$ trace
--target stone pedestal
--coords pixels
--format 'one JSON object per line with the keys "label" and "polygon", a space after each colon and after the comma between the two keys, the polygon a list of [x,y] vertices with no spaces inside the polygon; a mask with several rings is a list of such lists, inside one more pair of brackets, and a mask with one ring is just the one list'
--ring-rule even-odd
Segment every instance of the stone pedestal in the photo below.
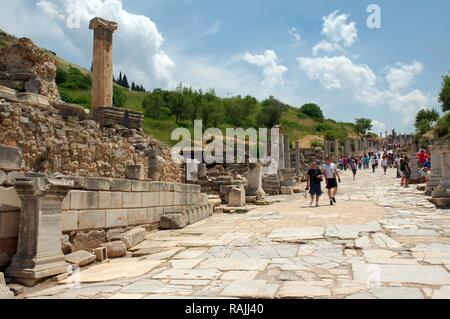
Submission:
{"label": "stone pedestal", "polygon": [[61,274],[66,273],[68,265],[61,250],[62,216],[62,201],[73,186],[74,181],[58,180],[41,178],[35,179],[18,179],[15,184],[15,188],[22,202],[22,210],[20,214],[19,237],[17,252],[13,259],[11,264],[7,270],[6,275],[14,278],[25,285],[34,286],[39,280]]}
{"label": "stone pedestal", "polygon": [[296,175],[299,176],[301,175],[301,153],[300,144],[301,143],[297,142],[295,144],[295,165]]}
{"label": "stone pedestal", "polygon": [[22,161],[22,156],[20,151],[18,148],[6,146],[4,145],[0,145],[0,170],[9,171],[11,171],[20,170]]}
{"label": "stone pedestal", "polygon": [[442,178],[442,161],[439,149],[439,146],[440,145],[436,144],[432,146],[431,151],[431,162],[432,160],[431,176],[428,182],[426,190],[426,194],[427,196],[431,196],[433,191],[439,186],[441,178]]}
{"label": "stone pedestal", "polygon": [[99,107],[113,107],[113,55],[112,40],[114,31],[117,30],[117,23],[109,21],[96,17],[90,21],[89,29],[94,30],[94,36],[92,72],[92,97],[91,104],[93,109]]}
{"label": "stone pedestal", "polygon": [[14,294],[6,285],[4,274],[0,272],[0,300],[5,299],[12,299],[14,298]]}
{"label": "stone pedestal", "polygon": [[432,202],[439,208],[450,208],[450,140],[447,140],[439,142],[439,147],[441,155],[441,165],[442,177],[438,186],[432,193]]}
{"label": "stone pedestal", "polygon": [[262,200],[264,198],[265,194],[263,187],[262,169],[262,165],[261,163],[257,163],[255,164],[249,164],[249,169],[247,178],[248,182],[248,184],[246,188],[246,196],[256,196],[258,200]]}

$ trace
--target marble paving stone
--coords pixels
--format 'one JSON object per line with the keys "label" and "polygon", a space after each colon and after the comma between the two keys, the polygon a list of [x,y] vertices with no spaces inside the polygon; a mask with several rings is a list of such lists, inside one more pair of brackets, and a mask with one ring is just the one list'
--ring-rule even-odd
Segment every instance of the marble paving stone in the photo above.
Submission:
{"label": "marble paving stone", "polygon": [[277,294],[277,298],[308,298],[327,297],[331,297],[331,290],[327,286],[329,284],[322,282],[295,281],[291,281],[293,282],[288,282],[284,283]]}
{"label": "marble paving stone", "polygon": [[120,300],[136,300],[144,298],[146,296],[143,294],[128,294],[120,293],[114,295],[107,299]]}
{"label": "marble paving stone", "polygon": [[138,277],[147,273],[154,269],[163,263],[163,261],[139,261],[137,262],[129,262],[109,264],[104,264],[96,265],[92,267],[81,272],[75,276],[72,276],[61,282],[64,283],[71,283],[75,280],[82,283],[101,282],[113,280],[121,278],[127,278]]}
{"label": "marble paving stone", "polygon": [[208,259],[202,262],[197,268],[202,269],[218,269],[222,271],[231,271],[235,270],[250,271],[261,271],[265,270],[269,263],[270,259],[256,259],[252,258],[242,259],[220,258],[213,259]]}
{"label": "marble paving stone", "polygon": [[204,260],[205,259],[182,259],[176,260],[172,259],[170,262],[172,268],[177,269],[175,268],[182,269],[190,269],[195,268],[198,264]]}
{"label": "marble paving stone", "polygon": [[441,289],[435,290],[433,291],[432,295],[432,299],[450,299],[450,286],[446,286],[444,287],[439,288]]}
{"label": "marble paving stone", "polygon": [[353,263],[352,267],[354,279],[360,282],[402,283],[406,283],[430,285],[446,285],[450,284],[450,275],[444,268],[437,266],[407,265],[381,265],[358,263]]}
{"label": "marble paving stone", "polygon": [[257,271],[227,271],[229,272],[224,272],[221,278],[223,280],[233,281],[246,280],[254,280],[258,273]]}
{"label": "marble paving stone", "polygon": [[305,240],[320,239],[324,237],[325,229],[324,227],[305,227],[301,228],[292,228],[276,229],[272,231],[272,232],[268,237],[273,240],[287,242],[295,242]]}
{"label": "marble paving stone", "polygon": [[218,279],[223,273],[217,269],[192,269],[188,270],[178,269],[172,269],[170,270],[166,270],[161,273],[154,276],[153,278],[158,279],[178,279],[183,280],[181,279],[192,280],[211,280]]}
{"label": "marble paving stone", "polygon": [[369,291],[377,298],[380,299],[425,299],[419,288],[415,288],[395,287],[391,287],[383,288],[374,288]]}
{"label": "marble paving stone", "polygon": [[248,298],[273,299],[279,286],[280,285],[274,284],[269,284],[263,280],[245,280],[243,281],[234,281],[223,290],[219,295],[227,297]]}
{"label": "marble paving stone", "polygon": [[172,258],[175,259],[196,259],[200,257],[200,255],[201,255],[207,252],[209,250],[206,248],[189,248],[177,254]]}

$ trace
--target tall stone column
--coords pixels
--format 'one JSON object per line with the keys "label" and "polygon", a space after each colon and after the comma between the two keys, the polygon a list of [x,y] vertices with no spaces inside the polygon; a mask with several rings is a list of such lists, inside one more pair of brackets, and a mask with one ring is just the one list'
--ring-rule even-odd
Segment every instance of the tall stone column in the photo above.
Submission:
{"label": "tall stone column", "polygon": [[285,135],[284,140],[284,146],[285,168],[287,169],[291,168],[291,164],[290,147],[290,140],[289,136]]}
{"label": "tall stone column", "polygon": [[301,152],[300,143],[298,140],[295,144],[295,164],[296,176],[300,176],[301,174]]}
{"label": "tall stone column", "polygon": [[428,182],[426,190],[426,194],[427,196],[431,196],[434,189],[438,187],[440,183],[440,181],[442,177],[442,160],[440,152],[439,145],[436,143],[432,146],[431,151],[431,159],[432,165],[431,172],[431,176]]}
{"label": "tall stone column", "polygon": [[11,264],[6,271],[6,276],[15,278],[19,282],[29,286],[34,286],[39,280],[57,275],[62,274],[67,272],[67,265],[61,249],[62,219],[62,201],[73,186],[74,181],[70,181],[40,178],[36,179],[16,179],[15,188],[21,201],[21,205],[22,209],[20,214],[19,231],[19,238],[17,252],[13,259]]}
{"label": "tall stone column", "polygon": [[285,151],[284,147],[285,142],[284,140],[284,136],[281,131],[280,133],[280,137],[279,150],[279,169],[284,169],[285,167]]}
{"label": "tall stone column", "polygon": [[438,208],[450,208],[450,147],[450,140],[443,141],[439,141],[439,145],[441,153],[441,167],[442,177],[438,186],[432,193],[432,202],[437,205]]}
{"label": "tall stone column", "polygon": [[94,30],[93,60],[92,67],[93,71],[92,80],[92,98],[91,102],[92,108],[103,107],[113,107],[113,55],[112,40],[114,31],[117,30],[117,23],[96,17],[90,21],[89,29]]}

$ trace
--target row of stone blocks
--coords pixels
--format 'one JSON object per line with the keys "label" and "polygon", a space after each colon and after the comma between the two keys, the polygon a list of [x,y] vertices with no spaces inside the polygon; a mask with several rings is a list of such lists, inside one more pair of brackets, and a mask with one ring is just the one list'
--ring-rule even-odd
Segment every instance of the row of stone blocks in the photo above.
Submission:
{"label": "row of stone blocks", "polygon": [[[177,212],[185,212],[190,216],[188,225],[194,223],[210,216],[210,214],[206,214],[208,204],[194,204],[187,206],[178,206],[150,208],[101,210],[95,211],[75,211],[63,212],[62,217],[62,231],[65,232],[90,230],[101,229],[111,229],[121,227],[127,227],[151,224],[162,222],[164,216]],[[211,207],[211,215],[213,210]]]}
{"label": "row of stone blocks", "polygon": [[193,224],[209,217],[213,215],[214,209],[214,204],[205,204],[191,207],[168,209],[161,218],[160,229],[181,229],[189,225]]}
{"label": "row of stone blocks", "polygon": [[[75,183],[72,189],[78,190],[99,191],[109,191],[132,192],[180,192],[187,193],[200,192],[200,185],[174,183],[162,182],[139,180],[104,178],[65,176],[57,176],[56,179],[62,179],[72,181]],[[26,178],[47,178],[48,176],[44,174],[37,173],[9,172],[0,185],[13,186],[17,179]]]}

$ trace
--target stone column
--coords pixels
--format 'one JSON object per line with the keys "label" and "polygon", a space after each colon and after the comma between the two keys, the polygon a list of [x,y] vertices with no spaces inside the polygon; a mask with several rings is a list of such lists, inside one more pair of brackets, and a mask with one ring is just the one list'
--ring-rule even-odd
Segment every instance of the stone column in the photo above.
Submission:
{"label": "stone column", "polygon": [[284,140],[284,149],[285,167],[286,169],[291,168],[291,164],[290,147],[290,140],[289,136],[285,135]]}
{"label": "stone column", "polygon": [[350,156],[352,155],[351,152],[352,154],[351,146],[351,142],[348,138],[347,140],[346,138],[344,146],[345,150],[345,152],[344,150],[346,156]]}
{"label": "stone column", "polygon": [[16,278],[16,281],[29,286],[33,286],[40,280],[67,272],[67,265],[61,249],[62,221],[62,201],[75,183],[71,181],[40,178],[36,179],[27,178],[16,180],[15,188],[20,198],[22,210],[20,214],[19,231],[19,238],[17,252],[13,259],[11,264],[6,271],[6,276]]}
{"label": "stone column", "polygon": [[335,154],[338,158],[340,155],[340,144],[338,140],[335,140]]}
{"label": "stone column", "polygon": [[[295,152],[296,150],[295,157],[295,164],[296,176],[300,176],[301,174],[301,154],[300,143],[298,140],[295,144]],[[326,144],[326,141],[325,142]]]}
{"label": "stone column", "polygon": [[246,196],[256,196],[257,200],[261,200],[265,197],[265,193],[263,189],[262,168],[263,165],[260,163],[252,163],[250,164],[249,165],[249,169],[247,178],[248,180],[248,184],[246,190]]}
{"label": "stone column", "polygon": [[14,297],[14,294],[6,285],[4,274],[0,272],[0,300],[11,299],[15,298]]}
{"label": "stone column", "polygon": [[432,147],[431,150],[431,159],[432,165],[431,172],[431,176],[428,182],[426,190],[426,194],[427,196],[431,196],[434,189],[438,187],[440,183],[440,181],[442,177],[442,169],[441,156],[439,146],[436,142]]}
{"label": "stone column", "polygon": [[96,17],[90,21],[89,29],[94,30],[94,36],[92,72],[92,97],[91,104],[93,109],[99,107],[113,107],[113,57],[112,40],[114,31],[117,30],[117,23],[109,21]]}
{"label": "stone column", "polygon": [[449,193],[450,187],[450,140],[439,141],[439,147],[441,155],[441,171],[442,177],[439,184],[432,193],[432,202],[439,208],[444,208],[442,209],[450,208],[450,191]]}
{"label": "stone column", "polygon": [[285,157],[284,140],[284,136],[280,131],[280,135],[279,152],[279,169],[284,169],[285,167]]}

